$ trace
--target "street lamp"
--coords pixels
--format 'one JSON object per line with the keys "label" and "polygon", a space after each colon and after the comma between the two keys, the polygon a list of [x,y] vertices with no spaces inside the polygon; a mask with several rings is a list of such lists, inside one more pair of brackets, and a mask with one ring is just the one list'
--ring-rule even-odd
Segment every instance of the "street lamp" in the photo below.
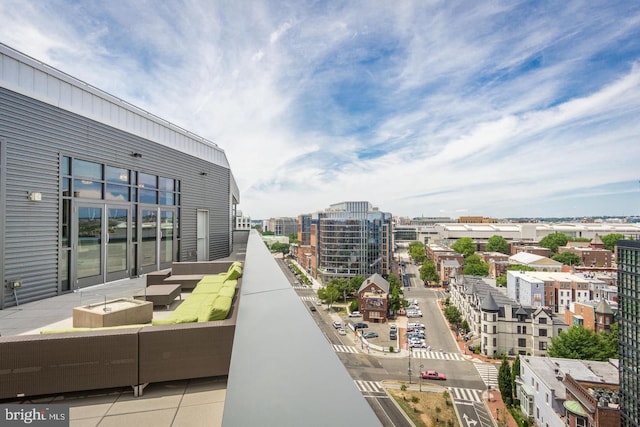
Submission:
{"label": "street lamp", "polygon": [[420,368],[419,385],[419,390],[421,393],[422,374],[424,366],[423,364],[420,364]]}
{"label": "street lamp", "polygon": [[411,359],[412,349],[410,346],[409,351],[408,364],[408,368],[409,384],[412,384],[411,377],[412,373],[411,364]]}

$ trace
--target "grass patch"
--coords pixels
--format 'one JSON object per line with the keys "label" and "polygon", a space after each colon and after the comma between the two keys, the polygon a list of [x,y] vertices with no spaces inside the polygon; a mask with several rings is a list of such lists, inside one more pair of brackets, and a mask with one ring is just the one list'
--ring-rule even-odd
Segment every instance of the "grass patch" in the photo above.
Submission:
{"label": "grass patch", "polygon": [[450,395],[447,391],[439,393],[435,392],[423,392],[406,390],[388,389],[388,393],[393,397],[402,409],[417,427],[459,427],[459,425]]}

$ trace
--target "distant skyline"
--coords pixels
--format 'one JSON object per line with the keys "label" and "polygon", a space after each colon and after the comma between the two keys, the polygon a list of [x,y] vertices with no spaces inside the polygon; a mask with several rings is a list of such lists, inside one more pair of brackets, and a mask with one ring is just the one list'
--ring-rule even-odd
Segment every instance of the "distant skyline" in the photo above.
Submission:
{"label": "distant skyline", "polygon": [[253,218],[288,217],[319,211],[341,201],[364,200],[396,216],[578,217],[582,216],[640,216],[640,3],[627,1],[467,1],[233,2],[211,1],[68,1],[4,0],[0,2],[0,42],[218,144],[225,151],[240,189],[240,211]]}

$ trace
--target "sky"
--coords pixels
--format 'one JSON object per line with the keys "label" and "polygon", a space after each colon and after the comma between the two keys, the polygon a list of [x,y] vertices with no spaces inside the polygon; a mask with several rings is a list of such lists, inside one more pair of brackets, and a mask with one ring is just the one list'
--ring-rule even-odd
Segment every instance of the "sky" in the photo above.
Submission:
{"label": "sky", "polygon": [[239,211],[255,220],[317,212],[343,201],[368,201],[381,210],[397,216],[575,217],[640,215],[640,2],[607,0],[561,1],[450,1],[444,0],[354,1],[117,0],[1,0],[0,5],[0,42],[218,144],[225,152],[240,190]]}

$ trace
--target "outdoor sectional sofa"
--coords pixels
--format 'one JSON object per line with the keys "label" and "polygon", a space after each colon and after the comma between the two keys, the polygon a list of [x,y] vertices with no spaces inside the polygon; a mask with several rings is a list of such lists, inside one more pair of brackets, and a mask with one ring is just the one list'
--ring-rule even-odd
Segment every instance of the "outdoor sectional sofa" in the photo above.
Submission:
{"label": "outdoor sectional sofa", "polygon": [[[108,328],[60,333],[0,337],[0,399],[12,399],[79,391],[131,386],[135,395],[141,395],[145,385],[150,383],[175,380],[228,375],[240,296],[241,278],[237,278],[229,310],[226,317],[222,320],[156,325],[134,325],[130,327]],[[232,265],[231,261],[207,263],[212,265],[211,274],[227,271]]]}

